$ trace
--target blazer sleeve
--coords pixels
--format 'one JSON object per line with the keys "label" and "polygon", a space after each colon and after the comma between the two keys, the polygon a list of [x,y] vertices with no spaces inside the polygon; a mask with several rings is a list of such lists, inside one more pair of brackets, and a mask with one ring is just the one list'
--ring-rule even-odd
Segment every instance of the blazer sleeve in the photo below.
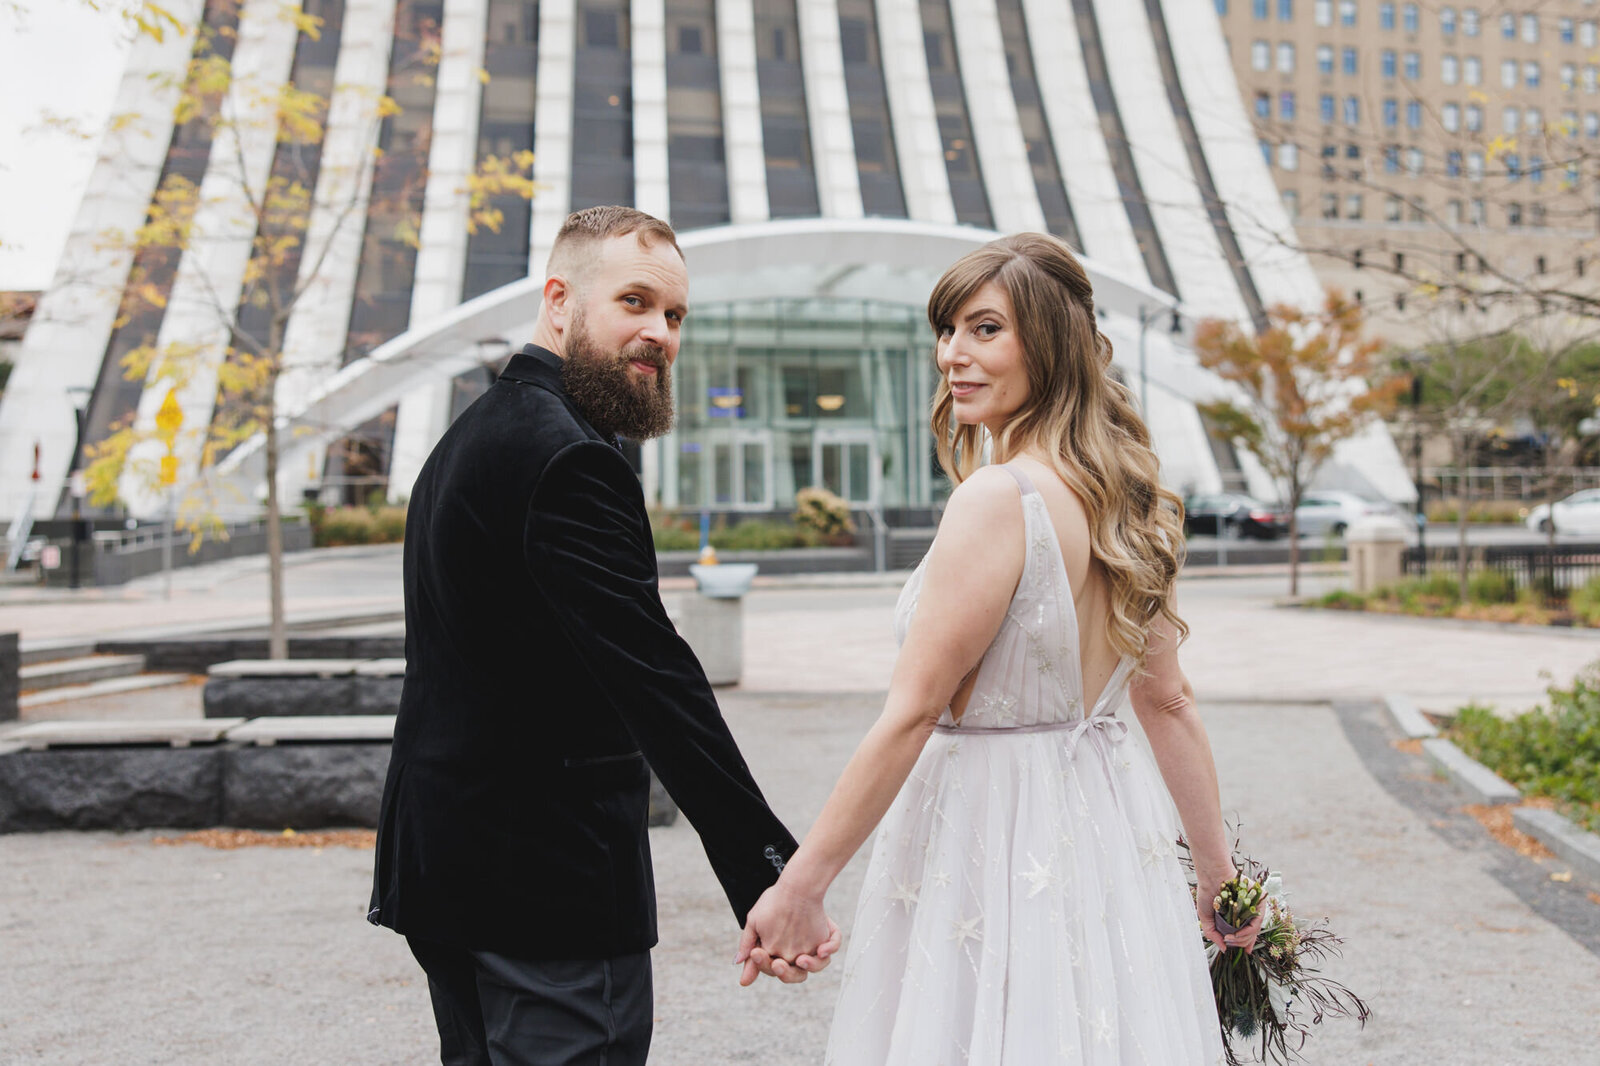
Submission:
{"label": "blazer sleeve", "polygon": [[524,557],[532,579],[569,640],[578,662],[620,715],[662,783],[699,834],[708,857],[741,926],[755,901],[775,880],[797,843],[770,809],[737,748],[697,659],[672,624],[659,597],[654,551],[638,498],[637,477],[617,450],[602,442],[585,441],[566,446],[550,461],[530,496],[524,530]]}

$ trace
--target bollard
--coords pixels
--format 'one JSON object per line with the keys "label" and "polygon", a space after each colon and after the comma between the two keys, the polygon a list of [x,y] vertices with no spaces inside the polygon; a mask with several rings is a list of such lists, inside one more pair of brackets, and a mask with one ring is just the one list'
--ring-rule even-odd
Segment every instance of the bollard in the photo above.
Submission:
{"label": "bollard", "polygon": [[21,658],[18,633],[0,633],[0,722],[14,721],[19,718],[20,676]]}
{"label": "bollard", "polygon": [[1346,534],[1352,591],[1358,594],[1370,593],[1379,587],[1398,581],[1402,575],[1401,563],[1408,539],[1408,530],[1404,524],[1390,517],[1363,518],[1352,524]]}

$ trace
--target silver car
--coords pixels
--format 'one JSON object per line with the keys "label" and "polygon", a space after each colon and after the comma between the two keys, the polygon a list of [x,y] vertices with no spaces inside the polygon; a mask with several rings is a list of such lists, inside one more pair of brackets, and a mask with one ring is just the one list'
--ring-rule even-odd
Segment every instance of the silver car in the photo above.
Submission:
{"label": "silver car", "polygon": [[1339,491],[1312,491],[1303,495],[1295,513],[1298,531],[1303,535],[1324,535],[1330,533],[1341,537],[1351,525],[1363,518],[1383,516],[1398,517],[1398,510],[1391,502],[1366,499],[1354,493]]}
{"label": "silver car", "polygon": [[1541,504],[1531,509],[1525,521],[1528,528],[1537,532],[1548,532],[1552,522],[1557,533],[1600,534],[1600,489],[1581,490],[1553,504],[1553,509],[1550,504]]}

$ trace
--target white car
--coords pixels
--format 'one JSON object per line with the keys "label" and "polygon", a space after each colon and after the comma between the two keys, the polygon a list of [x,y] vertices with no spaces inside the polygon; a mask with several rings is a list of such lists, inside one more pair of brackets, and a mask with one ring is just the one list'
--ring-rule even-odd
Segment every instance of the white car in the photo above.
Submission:
{"label": "white car", "polygon": [[1391,502],[1370,500],[1353,493],[1340,491],[1312,491],[1304,494],[1295,513],[1298,532],[1302,535],[1323,535],[1330,533],[1341,537],[1350,526],[1360,519],[1381,516],[1399,517],[1396,507]]}
{"label": "white car", "polygon": [[[1553,522],[1556,533],[1600,534],[1600,489],[1581,490],[1553,504]],[[1525,521],[1529,529],[1538,532],[1548,532],[1552,517],[1552,504],[1541,504],[1531,509]]]}

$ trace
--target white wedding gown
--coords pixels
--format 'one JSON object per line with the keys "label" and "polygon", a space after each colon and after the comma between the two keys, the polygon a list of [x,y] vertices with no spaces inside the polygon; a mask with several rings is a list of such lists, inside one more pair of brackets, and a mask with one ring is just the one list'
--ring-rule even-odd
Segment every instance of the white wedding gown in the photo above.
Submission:
{"label": "white wedding gown", "polygon": [[[1094,706],[1085,713],[1076,612],[1061,552],[1045,503],[1022,473],[1007,466],[1022,488],[1027,544],[1023,574],[1000,630],[982,660],[968,706],[958,726],[947,711],[878,830],[849,942],[825,1061],[836,1066],[1039,1066],[1070,1063],[1088,1066],[1213,1066],[1224,1058],[1195,910],[1176,854],[1177,818],[1153,761],[1114,714],[1126,696],[1132,660],[1124,658]],[[901,593],[895,616],[896,638],[903,642],[922,584],[920,565]]]}

